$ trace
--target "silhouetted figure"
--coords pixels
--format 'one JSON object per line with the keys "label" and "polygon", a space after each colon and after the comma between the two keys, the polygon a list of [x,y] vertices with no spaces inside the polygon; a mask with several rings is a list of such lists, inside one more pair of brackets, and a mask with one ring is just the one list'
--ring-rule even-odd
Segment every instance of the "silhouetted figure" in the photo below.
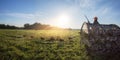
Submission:
{"label": "silhouetted figure", "polygon": [[94,16],[94,20],[93,24],[99,24],[97,20],[99,18],[95,17]]}

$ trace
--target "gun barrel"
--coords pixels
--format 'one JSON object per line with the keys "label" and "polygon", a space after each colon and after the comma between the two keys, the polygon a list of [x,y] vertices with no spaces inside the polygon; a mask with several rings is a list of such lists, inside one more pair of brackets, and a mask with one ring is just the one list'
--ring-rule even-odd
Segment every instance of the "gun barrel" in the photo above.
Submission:
{"label": "gun barrel", "polygon": [[84,15],[88,22],[89,24],[90,22],[86,15]]}

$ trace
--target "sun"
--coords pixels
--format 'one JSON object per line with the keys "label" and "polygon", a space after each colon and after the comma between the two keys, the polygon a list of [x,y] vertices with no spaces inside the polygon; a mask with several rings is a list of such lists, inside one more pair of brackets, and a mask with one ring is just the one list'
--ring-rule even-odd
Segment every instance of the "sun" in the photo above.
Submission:
{"label": "sun", "polygon": [[55,21],[54,25],[62,28],[67,28],[69,24],[70,20],[70,16],[69,15],[64,13],[64,14],[57,15],[59,16],[56,18],[56,23]]}

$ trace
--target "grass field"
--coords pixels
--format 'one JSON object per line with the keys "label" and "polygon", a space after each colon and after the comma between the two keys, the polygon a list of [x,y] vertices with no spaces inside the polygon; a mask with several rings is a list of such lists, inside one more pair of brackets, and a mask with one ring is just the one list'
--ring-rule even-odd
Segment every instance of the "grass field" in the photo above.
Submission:
{"label": "grass field", "polygon": [[86,53],[86,52],[85,48],[83,44],[80,44],[80,37],[79,30],[0,30],[0,60],[88,60],[89,58]]}

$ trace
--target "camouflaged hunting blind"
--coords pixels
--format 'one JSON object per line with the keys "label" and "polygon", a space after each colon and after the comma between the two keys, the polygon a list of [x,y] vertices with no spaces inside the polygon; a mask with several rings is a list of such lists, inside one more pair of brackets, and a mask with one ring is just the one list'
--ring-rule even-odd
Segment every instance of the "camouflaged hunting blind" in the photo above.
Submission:
{"label": "camouflaged hunting blind", "polygon": [[90,54],[94,56],[95,55],[102,55],[106,56],[107,55],[108,57],[108,54],[118,54],[119,53],[120,55],[120,27],[114,24],[108,24],[110,25],[104,24],[98,24],[100,23],[96,20],[99,18],[95,17],[94,20],[93,24],[92,22],[91,24],[88,20],[88,22],[84,22],[82,26],[80,31],[81,39],[81,43],[84,43],[86,47]]}

